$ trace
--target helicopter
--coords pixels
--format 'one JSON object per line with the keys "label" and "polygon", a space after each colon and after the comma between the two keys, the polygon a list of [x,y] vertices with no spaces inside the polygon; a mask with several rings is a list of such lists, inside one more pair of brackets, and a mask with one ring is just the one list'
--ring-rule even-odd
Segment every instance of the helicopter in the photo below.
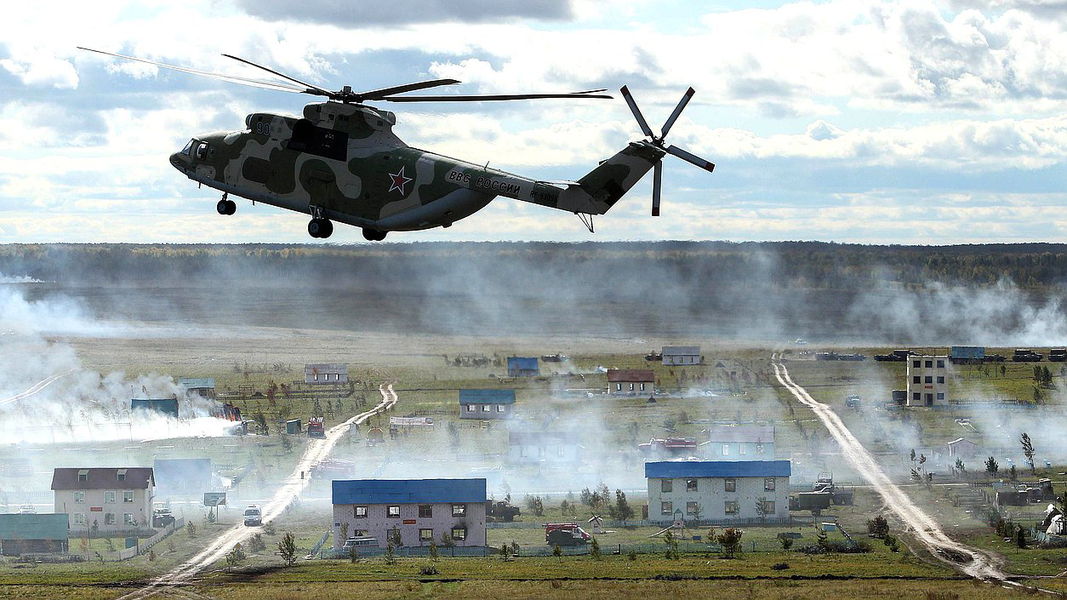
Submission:
{"label": "helicopter", "polygon": [[657,134],[652,131],[626,86],[619,90],[646,138],[634,141],[576,181],[548,181],[529,178],[408,146],[392,132],[398,120],[393,112],[372,106],[367,102],[471,102],[556,99],[613,99],[601,89],[561,93],[470,95],[405,95],[414,91],[461,83],[454,79],[436,79],[360,92],[347,85],[334,92],[228,53],[223,56],[268,73],[279,80],[266,80],[211,72],[78,46],[82,50],[252,87],[324,97],[326,101],[306,104],[300,117],[259,112],[247,114],[244,130],[197,135],[168,159],[173,167],[193,181],[222,192],[216,211],[221,215],[234,215],[237,207],[230,195],[310,215],[307,231],[312,238],[325,239],[332,235],[334,222],[360,227],[367,241],[383,241],[389,231],[415,231],[450,225],[481,210],[499,196],[575,213],[590,232],[594,232],[593,216],[606,214],[649,170],[653,170],[652,217],[660,214],[662,160],[668,153],[712,173],[715,164],[663,141],[695,93],[690,86]]}

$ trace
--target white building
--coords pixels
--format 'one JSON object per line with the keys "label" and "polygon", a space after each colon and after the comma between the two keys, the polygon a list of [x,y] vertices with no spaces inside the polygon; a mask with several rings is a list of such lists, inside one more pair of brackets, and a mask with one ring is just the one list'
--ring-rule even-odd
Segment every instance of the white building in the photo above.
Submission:
{"label": "white building", "polygon": [[774,426],[764,425],[728,425],[712,427],[708,433],[708,440],[700,444],[700,456],[714,460],[754,460],[758,461],[773,460],[775,456],[775,431]]}
{"label": "white building", "polygon": [[581,461],[584,448],[581,443],[581,434],[564,432],[522,432],[514,431],[509,433],[508,461],[513,464],[573,464]]}
{"label": "white building", "polygon": [[121,534],[151,529],[152,506],[155,486],[153,469],[144,467],[126,468],[55,468],[51,488],[54,492],[54,512],[68,514],[70,531],[75,532],[96,532],[102,534]]}
{"label": "white building", "polygon": [[789,520],[789,482],[791,463],[787,460],[769,461],[671,461],[649,462],[645,464],[649,500],[648,520],[661,523],[689,520],[709,521],[723,524],[767,521],[784,522]]}
{"label": "white building", "polygon": [[662,364],[670,366],[699,365],[703,363],[703,359],[700,346],[664,346],[662,349]]}
{"label": "white building", "polygon": [[936,356],[914,355],[907,360],[907,381],[908,385],[907,406],[911,407],[920,406],[943,406],[948,405],[947,365],[949,361],[948,356]]}

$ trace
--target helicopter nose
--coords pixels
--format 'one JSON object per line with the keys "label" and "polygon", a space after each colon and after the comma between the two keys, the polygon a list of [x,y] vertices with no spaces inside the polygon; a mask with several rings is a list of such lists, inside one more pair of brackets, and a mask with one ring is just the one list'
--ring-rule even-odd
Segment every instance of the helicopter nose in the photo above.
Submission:
{"label": "helicopter nose", "polygon": [[180,171],[186,171],[189,165],[188,161],[186,156],[180,152],[174,152],[170,157],[170,164]]}

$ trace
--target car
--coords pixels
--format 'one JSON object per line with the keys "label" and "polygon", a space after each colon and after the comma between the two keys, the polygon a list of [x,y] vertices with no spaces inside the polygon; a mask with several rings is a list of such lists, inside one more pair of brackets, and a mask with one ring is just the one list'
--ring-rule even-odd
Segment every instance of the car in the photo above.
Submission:
{"label": "car", "polygon": [[243,516],[243,521],[245,526],[258,526],[262,525],[262,515],[258,506],[254,505],[251,505],[245,509]]}

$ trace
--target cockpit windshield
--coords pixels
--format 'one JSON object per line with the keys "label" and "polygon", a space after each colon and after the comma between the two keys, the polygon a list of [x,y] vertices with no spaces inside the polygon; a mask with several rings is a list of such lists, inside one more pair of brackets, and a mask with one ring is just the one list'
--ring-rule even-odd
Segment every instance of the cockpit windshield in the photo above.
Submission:
{"label": "cockpit windshield", "polygon": [[185,146],[181,152],[183,155],[190,156],[191,152],[193,146],[196,141],[195,139],[191,139]]}

